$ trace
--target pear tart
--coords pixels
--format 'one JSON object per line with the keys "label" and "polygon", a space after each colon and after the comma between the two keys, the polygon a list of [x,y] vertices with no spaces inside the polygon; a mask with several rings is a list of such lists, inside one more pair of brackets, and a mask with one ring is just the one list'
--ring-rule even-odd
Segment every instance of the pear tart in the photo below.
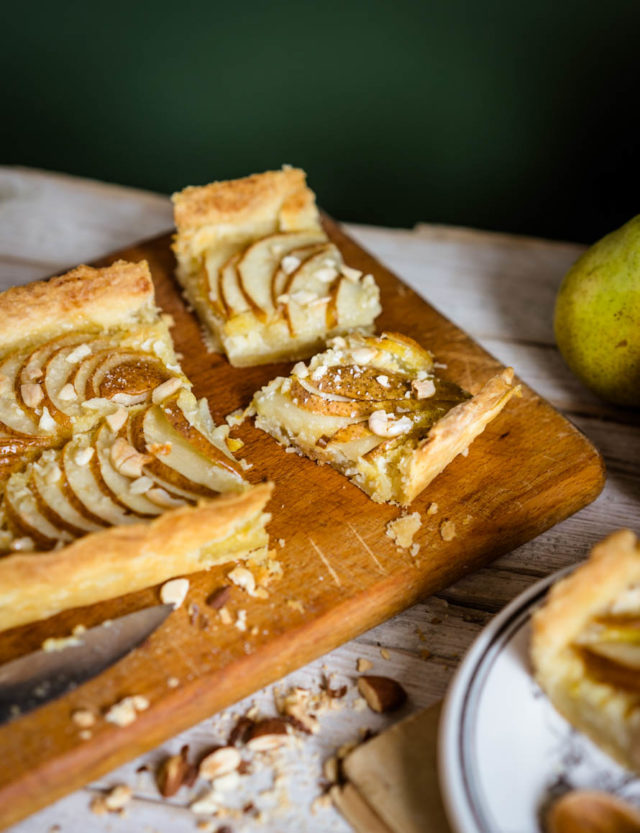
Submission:
{"label": "pear tart", "polygon": [[112,597],[266,547],[264,508],[271,486],[249,487],[229,447],[228,427],[214,425],[206,400],[197,401],[178,363],[169,332],[169,320],[155,308],[152,280],[146,264],[117,263],[105,269],[82,267],[53,280],[16,288],[0,294],[0,477],[0,630],[51,615],[59,610]]}
{"label": "pear tart", "polygon": [[531,655],[537,680],[560,713],[626,767],[640,773],[640,543],[632,531],[622,530],[612,534],[594,547],[589,559],[569,576],[554,585],[545,604],[533,617]]}
{"label": "pear tart", "polygon": [[305,184],[305,173],[300,170],[287,168],[231,181],[217,182],[201,187],[190,187],[173,196],[177,234],[173,245],[178,264],[177,277],[207,329],[212,348],[226,353],[232,365],[243,366],[307,357],[323,346],[327,338],[359,327],[370,332],[373,321],[380,311],[379,292],[373,277],[345,265],[339,250],[328,238],[321,226],[313,192]]}
{"label": "pear tart", "polygon": [[377,502],[391,501],[407,505],[460,453],[465,453],[470,443],[501,410],[516,390],[512,385],[513,371],[508,368],[493,378],[474,396],[436,374],[432,355],[409,337],[395,333],[386,333],[376,336],[355,333],[334,338],[326,351],[313,357],[308,364],[296,363],[289,377],[275,379],[254,396],[252,408],[256,415],[256,424],[286,446],[292,446],[314,460],[331,465],[345,475]]}

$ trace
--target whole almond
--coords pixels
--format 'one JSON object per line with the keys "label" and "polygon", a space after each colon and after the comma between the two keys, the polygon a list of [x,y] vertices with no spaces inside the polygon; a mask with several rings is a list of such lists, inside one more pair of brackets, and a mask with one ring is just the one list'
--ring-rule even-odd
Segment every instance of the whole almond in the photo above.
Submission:
{"label": "whole almond", "polygon": [[396,681],[387,677],[370,675],[358,677],[358,689],[371,709],[379,713],[386,713],[400,708],[406,702],[407,696],[403,687]]}

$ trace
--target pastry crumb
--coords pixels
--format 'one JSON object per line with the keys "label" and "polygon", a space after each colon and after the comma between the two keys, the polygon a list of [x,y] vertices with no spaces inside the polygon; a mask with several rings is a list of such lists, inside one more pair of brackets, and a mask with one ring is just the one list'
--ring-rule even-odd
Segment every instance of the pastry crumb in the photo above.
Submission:
{"label": "pastry crumb", "polygon": [[438,504],[434,502],[432,502],[429,506],[426,513],[428,515],[435,515],[438,511]]}
{"label": "pastry crumb", "polygon": [[105,720],[118,726],[123,727],[129,725],[137,719],[139,712],[143,711],[149,708],[149,702],[146,697],[139,695],[135,695],[124,698],[110,707],[105,716]]}
{"label": "pastry crumb", "polygon": [[422,521],[419,513],[415,512],[411,514],[404,514],[386,524],[386,534],[399,548],[408,549],[412,545],[414,537],[422,525]]}
{"label": "pastry crumb", "polygon": [[447,520],[442,522],[440,526],[440,534],[442,539],[446,542],[453,540],[456,536],[456,529],[454,521]]}
{"label": "pastry crumb", "polygon": [[85,729],[94,725],[96,721],[96,716],[90,709],[78,709],[73,711],[71,717],[72,721],[79,727]]}
{"label": "pastry crumb", "polygon": [[382,647],[381,649],[380,647],[380,653],[381,657],[385,660],[389,660],[390,658],[390,653],[387,648]]}
{"label": "pastry crumb", "polygon": [[373,663],[369,659],[363,658],[358,658],[356,664],[356,669],[359,673],[363,673],[373,668]]}

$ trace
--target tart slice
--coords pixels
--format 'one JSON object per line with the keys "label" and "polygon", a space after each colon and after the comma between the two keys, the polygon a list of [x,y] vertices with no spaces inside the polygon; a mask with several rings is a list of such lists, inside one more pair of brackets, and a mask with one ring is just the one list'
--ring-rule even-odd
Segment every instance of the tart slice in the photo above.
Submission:
{"label": "tart slice", "polygon": [[640,543],[632,531],[622,530],[612,534],[594,547],[589,559],[569,576],[554,585],[544,605],[533,617],[531,655],[537,680],[554,705],[563,716],[626,767],[640,773]]}
{"label": "tart slice", "polygon": [[245,366],[308,357],[323,346],[327,338],[359,327],[369,331],[380,310],[379,292],[373,278],[345,265],[340,252],[323,231],[312,191],[306,185],[303,170],[285,168],[236,180],[217,182],[201,187],[189,187],[173,196],[177,232],[173,246],[177,260],[177,277],[206,328],[213,350],[225,352],[232,365]]}
{"label": "tart slice", "polygon": [[221,562],[244,557],[267,546],[265,505],[271,492],[268,484],[250,488],[228,445],[228,426],[214,426],[206,399],[198,401],[178,363],[169,331],[169,320],[155,308],[153,286],[147,264],[118,263],[103,269],[81,267],[53,280],[10,289],[0,297],[0,631],[75,606],[93,603]]}
{"label": "tart slice", "polygon": [[312,459],[329,464],[345,475],[377,502],[391,501],[407,505],[460,453],[465,453],[470,444],[498,414],[517,389],[512,385],[513,371],[509,368],[494,377],[474,396],[436,375],[432,355],[409,337],[396,333],[371,336],[357,333],[334,338],[326,351],[313,357],[308,364],[296,363],[290,376],[276,378],[254,396],[252,407],[256,414],[256,425],[287,446],[292,446]]}

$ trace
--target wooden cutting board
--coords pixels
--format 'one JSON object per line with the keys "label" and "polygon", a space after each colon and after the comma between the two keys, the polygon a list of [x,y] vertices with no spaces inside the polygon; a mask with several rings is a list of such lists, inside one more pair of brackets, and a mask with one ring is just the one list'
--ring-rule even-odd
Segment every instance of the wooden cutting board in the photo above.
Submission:
{"label": "wooden cutting board", "polygon": [[[266,600],[254,599],[234,587],[229,608],[235,620],[237,610],[246,610],[247,632],[223,624],[204,602],[213,590],[225,584],[226,566],[192,576],[189,598],[145,644],[102,675],[68,695],[0,729],[0,827],[7,826],[386,619],[415,602],[534,537],[592,501],[603,487],[603,462],[586,437],[530,389],[524,388],[522,399],[514,399],[473,445],[467,458],[459,457],[411,505],[424,519],[415,540],[422,546],[416,558],[396,548],[385,532],[386,523],[400,514],[396,507],[375,504],[338,473],[284,451],[271,438],[247,423],[235,433],[247,443],[241,453],[255,465],[247,477],[255,483],[267,477],[276,483],[269,531],[284,573]],[[160,306],[174,317],[173,336],[197,395],[207,395],[216,421],[249,402],[255,390],[290,367],[282,365],[235,369],[219,356],[207,354],[196,318],[187,310],[172,276],[174,265],[168,234],[105,258],[99,266],[120,258],[149,260]],[[327,229],[350,265],[374,274],[382,292],[383,313],[377,321],[378,328],[402,331],[429,347],[448,368],[441,373],[474,393],[500,366],[487,353],[327,220]],[[0,635],[0,663],[38,647],[46,637],[67,635],[76,624],[91,625],[158,602],[157,588],[61,615]],[[102,712],[126,695],[145,694],[152,706],[124,729],[99,720],[90,740],[82,741],[69,715],[82,706]],[[445,520],[455,523],[456,537],[444,542],[439,529]],[[437,514],[425,515],[432,502],[438,505]],[[205,617],[189,615],[193,603]],[[171,677],[180,681],[176,688],[167,685]]]}

